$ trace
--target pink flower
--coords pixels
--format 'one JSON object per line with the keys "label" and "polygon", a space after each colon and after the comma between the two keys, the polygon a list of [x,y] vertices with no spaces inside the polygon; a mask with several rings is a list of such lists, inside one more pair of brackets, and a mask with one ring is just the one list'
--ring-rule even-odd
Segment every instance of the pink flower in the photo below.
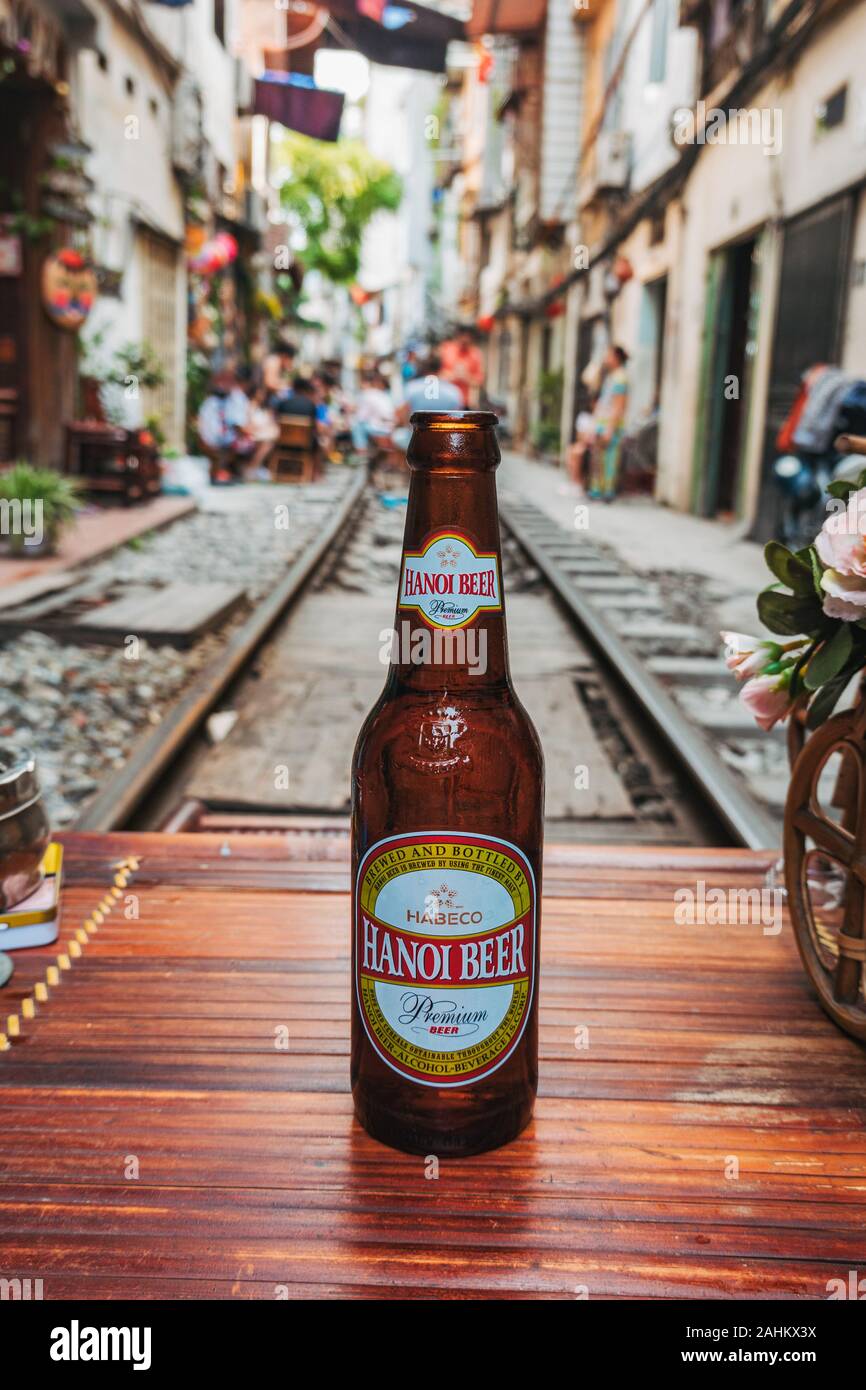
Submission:
{"label": "pink flower", "polygon": [[790,670],[779,673],[757,676],[747,681],[740,692],[739,699],[761,728],[768,731],[772,729],[777,722],[784,721],[790,712],[792,704],[789,691]]}
{"label": "pink flower", "polygon": [[858,621],[866,616],[866,487],[850,494],[845,511],[832,513],[824,523],[815,543],[815,549],[825,568],[821,583],[826,596],[823,603],[823,610],[827,616],[845,621]]}
{"label": "pink flower", "polygon": [[777,643],[730,631],[724,631],[720,634],[726,645],[725,659],[727,668],[733,672],[737,680],[742,681],[760,673],[769,665],[779,660],[782,655],[782,649]]}

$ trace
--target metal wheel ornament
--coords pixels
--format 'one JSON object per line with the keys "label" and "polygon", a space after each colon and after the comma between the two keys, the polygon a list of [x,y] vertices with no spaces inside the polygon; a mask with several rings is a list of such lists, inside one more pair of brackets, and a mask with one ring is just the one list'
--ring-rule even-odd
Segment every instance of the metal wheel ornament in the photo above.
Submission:
{"label": "metal wheel ornament", "polygon": [[[826,1012],[844,1031],[866,1042],[866,866],[866,701],[855,708],[833,716],[807,737],[796,756],[786,802],[784,828],[785,874],[789,911],[800,955]],[[815,856],[825,856],[845,873],[844,895],[826,911],[819,901],[811,866]],[[837,777],[833,805],[845,808],[839,820],[830,818],[819,796],[819,780],[833,754],[841,754],[841,774]]]}

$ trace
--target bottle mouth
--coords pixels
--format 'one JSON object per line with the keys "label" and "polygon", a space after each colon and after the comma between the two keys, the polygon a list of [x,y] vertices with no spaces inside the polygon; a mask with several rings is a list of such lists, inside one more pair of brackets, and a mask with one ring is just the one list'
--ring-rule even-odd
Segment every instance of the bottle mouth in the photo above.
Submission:
{"label": "bottle mouth", "polygon": [[410,424],[416,428],[438,428],[451,431],[463,429],[495,427],[498,423],[498,416],[492,411],[475,410],[429,411],[419,410],[413,412],[410,418]]}

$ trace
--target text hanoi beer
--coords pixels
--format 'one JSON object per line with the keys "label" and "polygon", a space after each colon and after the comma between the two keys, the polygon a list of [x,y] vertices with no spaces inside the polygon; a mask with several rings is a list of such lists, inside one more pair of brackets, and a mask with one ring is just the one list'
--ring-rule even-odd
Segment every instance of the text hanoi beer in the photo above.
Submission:
{"label": "text hanoi beer", "polygon": [[391,661],[385,688],[359,734],[353,765],[352,1084],[356,1115],[371,1135],[398,1148],[425,1154],[468,1154],[501,1145],[519,1133],[531,1116],[536,1091],[540,881],[543,816],[543,763],[537,735],[511,684],[508,662],[495,479],[499,456],[492,413],[416,412],[408,455],[411,478]]}

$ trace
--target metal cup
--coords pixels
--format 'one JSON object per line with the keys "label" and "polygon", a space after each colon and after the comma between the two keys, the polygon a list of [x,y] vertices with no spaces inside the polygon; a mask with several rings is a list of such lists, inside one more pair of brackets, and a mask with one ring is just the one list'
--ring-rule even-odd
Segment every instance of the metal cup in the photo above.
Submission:
{"label": "metal cup", "polygon": [[0,910],[7,911],[33,893],[42,881],[42,859],[50,840],[50,827],[42,802],[34,758],[5,753],[0,749]]}

